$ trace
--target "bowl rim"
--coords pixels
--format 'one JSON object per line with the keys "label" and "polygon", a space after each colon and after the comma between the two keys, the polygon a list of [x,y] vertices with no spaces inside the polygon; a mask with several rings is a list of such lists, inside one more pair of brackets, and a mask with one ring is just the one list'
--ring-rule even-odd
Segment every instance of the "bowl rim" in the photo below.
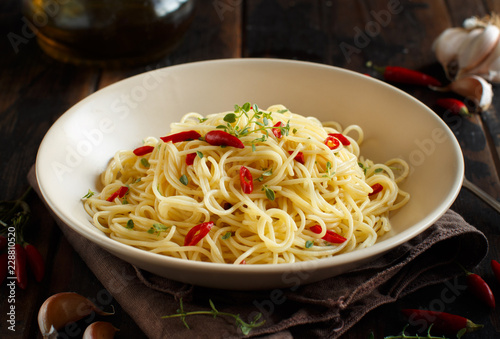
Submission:
{"label": "bowl rim", "polygon": [[[184,266],[188,265],[194,269],[206,269],[208,264],[219,272],[230,272],[281,273],[293,271],[308,270],[313,266],[318,269],[337,266],[372,258],[375,259],[380,255],[410,240],[425,230],[446,213],[460,192],[464,176],[464,161],[461,148],[454,134],[441,118],[422,102],[400,89],[382,81],[351,70],[335,66],[313,62],[284,59],[264,58],[231,58],[225,59],[203,60],[168,66],[148,71],[120,80],[94,92],[82,99],[63,113],[52,125],[46,133],[40,144],[36,157],[35,172],[41,194],[50,210],[65,224],[80,235],[112,253],[119,253],[127,256],[138,255],[151,262],[164,262],[176,266],[180,265]],[[57,204],[45,189],[41,165],[46,152],[50,152],[46,146],[56,128],[60,126],[76,112],[80,106],[84,105],[97,96],[112,90],[137,77],[142,77],[151,72],[167,72],[171,69],[178,69],[195,66],[197,67],[231,63],[250,64],[288,64],[293,66],[318,68],[366,78],[366,81],[374,81],[387,90],[395,91],[424,110],[433,115],[438,124],[449,134],[458,163],[457,174],[453,181],[453,189],[447,193],[446,197],[438,208],[439,212],[423,218],[403,231],[366,248],[360,249],[326,258],[315,260],[291,263],[275,264],[234,265],[225,263],[219,263],[192,261],[149,252],[144,250],[115,241],[103,233],[104,237],[94,237],[85,232],[85,228],[78,225],[74,225],[74,221],[57,208]]]}

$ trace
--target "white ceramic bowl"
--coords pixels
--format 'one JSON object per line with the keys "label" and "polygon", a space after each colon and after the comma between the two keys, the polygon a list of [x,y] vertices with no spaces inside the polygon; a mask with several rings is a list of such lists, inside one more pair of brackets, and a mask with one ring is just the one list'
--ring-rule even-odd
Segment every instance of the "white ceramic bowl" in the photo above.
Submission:
{"label": "white ceramic bowl", "polygon": [[[371,260],[422,232],[441,216],[451,205],[459,192],[463,178],[464,166],[460,147],[451,131],[441,119],[423,104],[405,93],[385,83],[358,73],[320,64],[272,59],[227,59],[186,64],[159,69],[132,77],[109,86],[89,96],[63,114],[49,130],[40,147],[36,163],[36,172],[42,194],[52,211],[75,231],[118,257],[139,267],[165,277],[192,284],[225,289],[256,289],[292,287],[338,275]],[[411,201],[391,217],[393,230],[372,247],[340,255],[332,258],[300,263],[275,265],[232,265],[192,262],[147,252],[113,241],[94,227],[82,206],[81,198],[89,189],[95,189],[97,177],[117,150],[135,147],[145,137],[163,135],[169,132],[170,123],[178,121],[183,114],[194,111],[205,114],[231,110],[235,104],[242,104],[246,102],[256,103],[263,108],[275,104],[283,104],[296,113],[315,116],[322,120],[336,120],[344,125],[359,124],[366,132],[361,154],[380,163],[397,156],[407,160],[411,167],[411,174],[401,188],[411,193]]]}

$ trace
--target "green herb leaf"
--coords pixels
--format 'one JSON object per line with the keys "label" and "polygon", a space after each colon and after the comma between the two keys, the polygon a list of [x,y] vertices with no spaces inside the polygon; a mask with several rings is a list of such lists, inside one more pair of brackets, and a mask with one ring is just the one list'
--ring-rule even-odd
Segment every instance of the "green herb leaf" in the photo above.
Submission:
{"label": "green herb leaf", "polygon": [[264,186],[262,190],[264,190],[267,198],[272,201],[276,200],[275,199],[275,192],[271,189],[266,186]]}
{"label": "green herb leaf", "polygon": [[141,161],[141,163],[145,168],[149,168],[150,166],[150,164],[147,158],[141,158],[140,163]]}
{"label": "green herb leaf", "polygon": [[226,240],[230,238],[232,236],[232,232],[228,231],[223,235],[221,237],[222,240]]}
{"label": "green herb leaf", "polygon": [[132,219],[130,219],[127,221],[126,228],[129,229],[133,229],[134,227],[134,223]]}
{"label": "green herb leaf", "polygon": [[307,240],[305,244],[305,248],[311,248],[314,244],[315,243],[311,240]]}
{"label": "green herb leaf", "polygon": [[91,197],[96,193],[94,192],[89,189],[87,194],[82,197],[83,199],[87,199]]}
{"label": "green herb leaf", "polygon": [[171,227],[162,224],[160,223],[155,223],[151,226],[157,231],[160,232],[168,230]]}
{"label": "green herb leaf", "polygon": [[203,156],[204,156],[202,152],[198,151],[196,151],[196,153],[199,158],[203,158]]}
{"label": "green herb leaf", "polygon": [[186,186],[188,185],[189,181],[188,177],[184,174],[180,177],[179,181],[180,179],[180,182]]}
{"label": "green herb leaf", "polygon": [[229,123],[233,123],[236,122],[237,118],[236,114],[232,113],[229,113],[224,116],[223,120]]}
{"label": "green herb leaf", "polygon": [[250,110],[251,106],[252,105],[248,102],[247,102],[240,108],[246,112],[248,112]]}
{"label": "green herb leaf", "polygon": [[288,109],[282,109],[277,111],[279,113],[284,113],[288,112]]}

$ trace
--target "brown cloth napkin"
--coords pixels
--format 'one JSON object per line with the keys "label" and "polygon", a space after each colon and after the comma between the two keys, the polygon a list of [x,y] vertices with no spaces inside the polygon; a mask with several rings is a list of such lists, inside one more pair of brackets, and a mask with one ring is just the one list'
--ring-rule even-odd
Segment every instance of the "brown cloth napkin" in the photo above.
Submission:
{"label": "brown cloth napkin", "polygon": [[[370,311],[379,306],[396,300],[425,286],[446,281],[462,273],[455,261],[470,269],[477,265],[487,253],[488,245],[486,237],[452,210],[448,210],[437,222],[415,238],[399,246],[383,256],[351,272],[315,283],[288,288],[263,291],[227,291],[188,285],[163,278],[137,268],[119,259],[78,234],[56,218],[57,223],[66,237],[104,286],[121,306],[136,322],[149,338],[240,338],[245,337],[235,325],[234,319],[226,316],[213,317],[204,315],[186,317],[186,321],[191,329],[187,329],[179,318],[161,319],[163,315],[175,314],[179,306],[179,299],[183,298],[184,311],[210,310],[209,299],[213,301],[218,311],[239,314],[244,321],[250,322],[259,311],[267,323],[252,330],[247,337],[274,338],[338,338]],[[39,192],[33,169],[28,177],[32,186]]]}

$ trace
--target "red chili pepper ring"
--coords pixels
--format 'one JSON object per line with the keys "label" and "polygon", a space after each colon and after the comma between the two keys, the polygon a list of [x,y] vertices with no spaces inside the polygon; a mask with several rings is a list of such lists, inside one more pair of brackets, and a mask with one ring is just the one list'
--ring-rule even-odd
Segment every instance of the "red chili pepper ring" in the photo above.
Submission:
{"label": "red chili pepper ring", "polygon": [[245,194],[249,194],[252,193],[253,189],[253,179],[252,175],[248,169],[246,167],[242,166],[240,169],[239,173],[240,179],[240,183],[242,190]]}
{"label": "red chili pepper ring", "polygon": [[209,233],[214,224],[212,221],[209,221],[195,226],[190,229],[186,235],[184,241],[184,246],[194,246]]}

